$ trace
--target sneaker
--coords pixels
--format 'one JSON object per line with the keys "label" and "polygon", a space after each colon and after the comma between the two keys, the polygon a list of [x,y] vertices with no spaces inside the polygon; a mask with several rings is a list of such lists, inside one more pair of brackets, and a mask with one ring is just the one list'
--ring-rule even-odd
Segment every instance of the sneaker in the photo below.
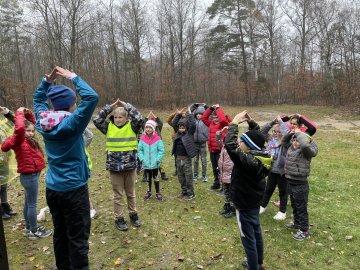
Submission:
{"label": "sneaker", "polygon": [[275,220],[282,221],[280,220],[285,220],[286,218],[286,213],[284,213],[280,211],[272,218]]}
{"label": "sneaker", "polygon": [[296,233],[297,234],[293,235],[293,239],[300,241],[302,241],[308,238],[310,238],[310,236],[309,231],[303,231],[299,229]]}
{"label": "sneaker", "polygon": [[126,231],[128,230],[128,226],[127,226],[126,222],[123,217],[118,218],[116,221],[115,219],[115,224],[116,228],[120,230],[121,231]]}
{"label": "sneaker", "polygon": [[91,209],[90,211],[90,215],[91,219],[95,219],[94,218],[96,214],[96,210],[95,209]]}
{"label": "sneaker", "polygon": [[226,203],[225,203],[223,207],[219,212],[220,215],[223,215],[229,211],[229,209],[230,205]]}
{"label": "sneaker", "polygon": [[168,180],[169,180],[169,179],[164,172],[162,173],[161,174],[161,180],[166,180],[164,181]]}
{"label": "sneaker", "polygon": [[187,201],[193,200],[195,198],[195,194],[192,194],[184,196],[184,198],[183,199]]}
{"label": "sneaker", "polygon": [[202,178],[202,182],[207,182],[208,180],[207,176],[205,175],[203,175]]}
{"label": "sneaker", "polygon": [[156,196],[157,200],[162,202],[164,200],[163,196],[159,193],[157,193]]}
{"label": "sneaker", "polygon": [[138,217],[138,214],[136,213],[130,213],[129,215],[131,224],[135,227],[140,227],[141,225],[141,223]]}
{"label": "sneaker", "polygon": [[300,226],[296,224],[292,223],[288,224],[287,224],[284,226],[288,229],[300,229]]}
{"label": "sneaker", "polygon": [[230,210],[226,212],[223,216],[226,218],[230,218],[236,216],[236,211],[235,213],[234,209],[230,209]]}
{"label": "sneaker", "polygon": [[145,201],[150,199],[152,197],[152,193],[149,191],[148,190],[144,197],[144,199]]}
{"label": "sneaker", "polygon": [[198,178],[198,177],[195,173],[192,179],[194,183],[195,182],[196,182]]}
{"label": "sneaker", "polygon": [[39,238],[44,238],[49,237],[52,233],[52,231],[51,230],[47,230],[43,227],[45,226],[40,226],[36,229],[38,230],[34,233],[30,231],[28,235],[28,238],[31,240],[35,240]]}
{"label": "sneaker", "polygon": [[266,210],[267,209],[261,206],[260,207],[259,214],[263,214]]}
{"label": "sneaker", "polygon": [[30,229],[26,229],[26,228],[23,230],[22,231],[23,236],[28,237],[29,237],[30,233],[31,233]]}

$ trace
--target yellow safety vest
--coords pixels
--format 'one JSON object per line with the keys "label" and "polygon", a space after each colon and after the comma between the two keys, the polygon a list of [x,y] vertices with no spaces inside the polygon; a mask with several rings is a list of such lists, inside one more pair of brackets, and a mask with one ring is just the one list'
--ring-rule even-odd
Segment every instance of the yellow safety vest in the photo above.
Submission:
{"label": "yellow safety vest", "polygon": [[92,170],[93,166],[92,161],[90,157],[90,155],[86,148],[85,149],[85,153],[87,157],[88,165],[89,169]]}
{"label": "yellow safety vest", "polygon": [[136,133],[132,130],[130,121],[128,121],[123,127],[119,128],[114,124],[111,122],[109,123],[107,132],[106,137],[107,138],[106,143],[106,149],[107,151],[116,152],[121,152],[126,151],[137,150],[138,146],[137,138]]}

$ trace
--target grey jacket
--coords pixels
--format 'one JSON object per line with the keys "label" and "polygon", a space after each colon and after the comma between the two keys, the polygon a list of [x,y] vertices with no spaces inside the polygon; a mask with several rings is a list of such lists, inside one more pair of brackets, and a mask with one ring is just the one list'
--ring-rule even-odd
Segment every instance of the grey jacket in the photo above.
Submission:
{"label": "grey jacket", "polygon": [[310,174],[310,165],[312,158],[316,156],[318,152],[318,148],[316,142],[312,139],[309,143],[309,138],[305,134],[301,132],[297,132],[295,135],[298,142],[300,143],[300,147],[296,150],[292,145],[293,140],[292,138],[293,134],[287,134],[283,139],[282,143],[285,145],[290,145],[288,148],[284,169],[285,171],[285,177],[288,179],[289,183],[295,184],[305,182],[307,181],[307,178]]}

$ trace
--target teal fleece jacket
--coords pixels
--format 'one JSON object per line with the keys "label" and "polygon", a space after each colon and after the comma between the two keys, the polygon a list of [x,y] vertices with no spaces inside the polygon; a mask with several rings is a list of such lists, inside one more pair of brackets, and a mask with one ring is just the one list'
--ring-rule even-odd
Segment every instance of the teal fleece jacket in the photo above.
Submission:
{"label": "teal fleece jacket", "polygon": [[90,174],[88,166],[83,137],[83,133],[86,128],[98,102],[98,95],[87,83],[78,76],[72,79],[72,81],[76,88],[76,91],[82,99],[75,111],[61,120],[52,130],[48,131],[43,130],[40,125],[40,119],[39,112],[49,111],[49,107],[46,94],[51,84],[44,80],[42,80],[35,92],[33,98],[34,107],[36,119],[36,128],[43,137],[46,152],[48,159],[48,170],[46,174],[46,187],[52,190],[60,192],[65,192],[74,190],[86,185]]}

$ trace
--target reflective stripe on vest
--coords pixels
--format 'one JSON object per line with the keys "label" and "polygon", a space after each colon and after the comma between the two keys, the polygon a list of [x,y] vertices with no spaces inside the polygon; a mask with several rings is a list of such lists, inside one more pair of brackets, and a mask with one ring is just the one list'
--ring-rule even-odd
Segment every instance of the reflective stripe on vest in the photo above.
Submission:
{"label": "reflective stripe on vest", "polygon": [[107,132],[106,137],[107,137],[106,144],[106,149],[107,151],[116,152],[121,152],[126,151],[137,150],[138,144],[136,133],[132,130],[130,121],[123,126],[123,127],[119,128],[114,124],[111,122],[109,123]]}

